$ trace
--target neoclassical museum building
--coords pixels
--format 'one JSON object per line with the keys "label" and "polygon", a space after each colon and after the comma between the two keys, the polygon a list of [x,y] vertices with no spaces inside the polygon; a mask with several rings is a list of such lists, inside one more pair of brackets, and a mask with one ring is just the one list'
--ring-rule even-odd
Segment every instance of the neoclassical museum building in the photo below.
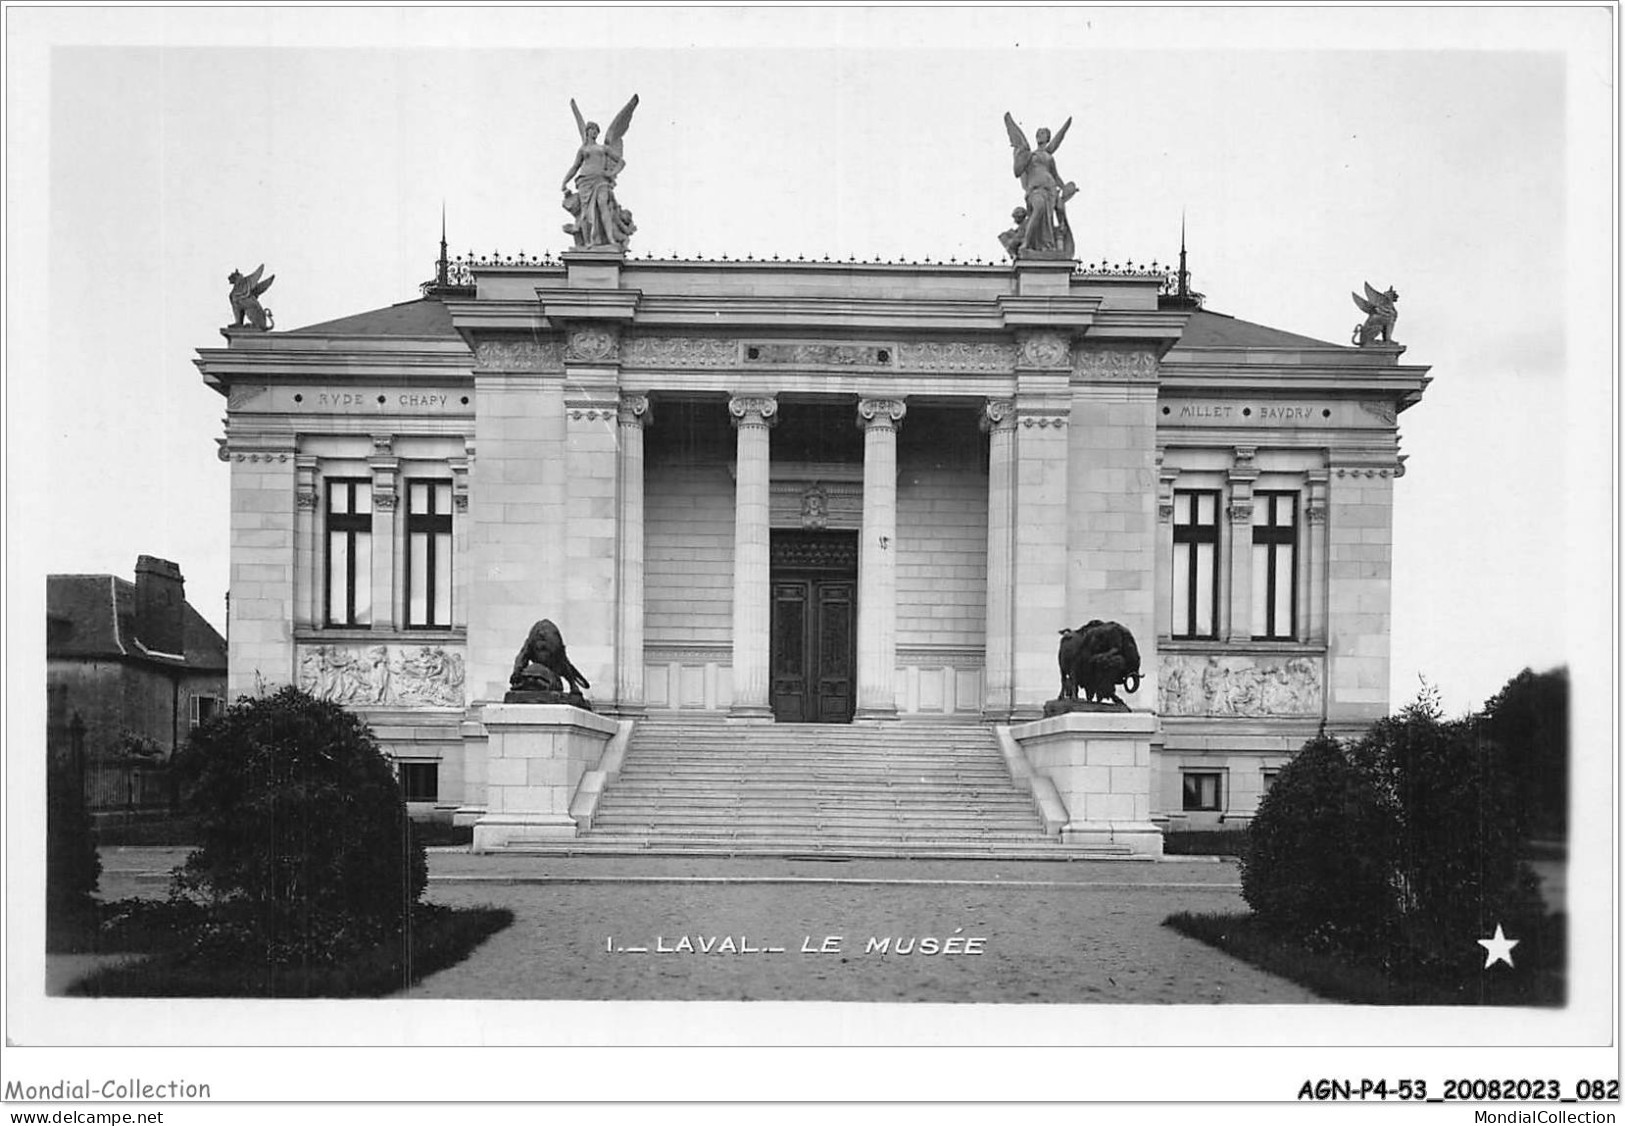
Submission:
{"label": "neoclassical museum building", "polygon": [[[1429,382],[1388,340],[1341,346],[1225,316],[1188,291],[1183,270],[1083,267],[1068,255],[1021,252],[1002,264],[648,260],[586,242],[545,260],[445,260],[417,299],[291,331],[230,330],[196,362],[228,407],[220,455],[231,469],[230,696],[294,683],[364,714],[392,759],[416,815],[541,827],[487,836],[486,843],[617,840],[636,846],[757,840],[801,848],[845,840],[879,847],[1104,844],[1170,828],[1245,824],[1274,773],[1319,728],[1350,735],[1388,711],[1393,493],[1404,470],[1396,422]],[[556,622],[589,689],[591,747],[554,766],[512,756],[527,719],[502,702],[525,631],[542,617]],[[1059,689],[1058,631],[1096,619],[1124,624],[1138,641],[1143,677],[1127,711],[1042,718]]]}

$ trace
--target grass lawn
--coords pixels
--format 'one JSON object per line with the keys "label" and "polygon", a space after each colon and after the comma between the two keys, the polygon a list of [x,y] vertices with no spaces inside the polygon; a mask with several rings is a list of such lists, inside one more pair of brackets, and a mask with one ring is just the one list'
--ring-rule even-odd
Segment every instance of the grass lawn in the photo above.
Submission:
{"label": "grass lawn", "polygon": [[71,996],[178,997],[377,997],[396,992],[427,975],[460,962],[489,937],[512,923],[513,912],[496,908],[454,908],[419,904],[406,941],[379,947],[347,961],[331,965],[266,965],[246,959],[226,964],[188,957],[187,935],[207,921],[201,907],[182,901],[123,900],[100,906],[99,917],[73,934],[59,934],[49,947],[56,953],[144,953],[140,960],[99,969],[68,988]]}
{"label": "grass lawn", "polygon": [[1445,965],[1424,966],[1399,960],[1392,968],[1346,954],[1314,951],[1264,930],[1250,913],[1224,914],[1181,913],[1169,917],[1163,924],[1265,971],[1299,984],[1328,999],[1362,1004],[1413,1005],[1563,1006],[1566,996],[1566,917],[1549,914],[1532,933],[1508,933],[1521,941],[1513,952],[1514,967],[1501,963],[1484,968],[1484,950],[1475,941],[1482,936],[1463,936],[1462,950]]}

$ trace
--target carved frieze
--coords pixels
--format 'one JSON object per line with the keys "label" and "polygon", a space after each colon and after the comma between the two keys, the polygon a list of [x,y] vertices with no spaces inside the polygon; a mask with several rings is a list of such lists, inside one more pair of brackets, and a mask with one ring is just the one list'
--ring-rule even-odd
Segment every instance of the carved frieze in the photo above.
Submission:
{"label": "carved frieze", "polygon": [[1019,423],[1022,427],[1044,429],[1053,427],[1058,430],[1066,427],[1069,420],[1068,411],[1048,410],[1033,408],[1021,411]]}
{"label": "carved frieze", "polygon": [[1158,375],[1158,364],[1155,356],[1151,351],[1140,349],[1094,348],[1075,351],[1073,369],[1076,375],[1085,379],[1120,381],[1155,381]]}
{"label": "carved frieze", "polygon": [[739,361],[739,341],[731,338],[701,337],[660,337],[636,336],[622,343],[622,366],[652,368],[729,368],[737,366]]}
{"label": "carved frieze", "polygon": [[312,695],[350,706],[461,708],[464,704],[464,660],[462,652],[441,646],[380,644],[372,645],[302,645],[299,654],[299,686]]}
{"label": "carved frieze", "polygon": [[506,341],[487,340],[479,342],[475,352],[475,368],[482,370],[521,371],[558,371],[563,367],[559,344],[555,341],[542,342],[523,340]]}
{"label": "carved frieze", "polygon": [[242,410],[266,394],[268,390],[266,385],[235,385],[230,388],[227,399],[228,410],[233,411]]}
{"label": "carved frieze", "polygon": [[1019,344],[1019,362],[1022,366],[1040,368],[1060,368],[1068,366],[1070,350],[1069,341],[1059,333],[1039,332],[1022,335]]}
{"label": "carved frieze", "polygon": [[315,510],[318,506],[318,498],[316,492],[309,490],[301,490],[296,493],[296,508],[306,510]]}
{"label": "carved frieze", "polygon": [[1254,504],[1250,501],[1229,503],[1226,508],[1227,515],[1230,523],[1235,524],[1250,524],[1254,516]]}
{"label": "carved frieze", "polygon": [[847,367],[892,367],[895,349],[893,345],[817,342],[762,342],[746,344],[744,361],[748,364],[760,364],[817,367],[824,366]]}
{"label": "carved frieze", "polygon": [[1393,402],[1361,400],[1359,404],[1362,410],[1386,424],[1393,425],[1397,423],[1397,412]]}
{"label": "carved frieze", "polygon": [[898,348],[898,367],[905,371],[950,372],[1009,372],[1014,368],[1016,352],[1012,345],[1000,342],[924,342],[900,344]]}
{"label": "carved frieze", "polygon": [[1315,716],[1322,711],[1321,659],[1313,656],[1232,655],[1228,656],[1164,653],[1159,658],[1159,709],[1163,715],[1260,717],[1275,716]]}
{"label": "carved frieze", "polygon": [[615,333],[605,328],[594,326],[573,327],[568,334],[565,357],[566,361],[591,363],[602,362],[615,362],[619,357],[619,340]]}

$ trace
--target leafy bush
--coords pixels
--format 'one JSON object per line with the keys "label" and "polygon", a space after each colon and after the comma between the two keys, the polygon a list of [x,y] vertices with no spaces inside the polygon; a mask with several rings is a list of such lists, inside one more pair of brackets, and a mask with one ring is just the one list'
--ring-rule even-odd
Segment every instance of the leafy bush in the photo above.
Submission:
{"label": "leafy bush", "polygon": [[1479,717],[1444,721],[1435,695],[1426,689],[1416,702],[1375,724],[1364,737],[1347,747],[1324,735],[1310,742],[1281,772],[1250,827],[1251,851],[1244,864],[1243,894],[1264,926],[1317,947],[1381,953],[1384,963],[1416,971],[1433,962],[1470,963],[1478,954],[1472,940],[1491,934],[1497,924],[1531,926],[1543,916],[1535,877],[1521,862],[1523,839],[1519,796],[1505,751],[1489,737],[1489,726]]}
{"label": "leafy bush", "polygon": [[341,707],[290,687],[270,696],[242,699],[194,733],[177,763],[186,785],[186,804],[196,816],[198,847],[175,874],[174,895],[201,900],[209,909],[208,922],[194,934],[195,954],[215,962],[247,956],[266,964],[329,963],[382,943],[405,941],[408,924],[428,879],[423,846],[415,840],[400,789],[368,727]]}
{"label": "leafy bush", "polygon": [[1505,750],[1489,737],[1490,726],[1477,716],[1444,721],[1435,695],[1426,690],[1416,702],[1378,723],[1350,751],[1362,770],[1375,781],[1397,817],[1396,869],[1402,894],[1402,913],[1413,957],[1429,957],[1452,948],[1469,961],[1477,956],[1473,947],[1460,945],[1462,935],[1486,936],[1499,924],[1540,918],[1538,883],[1522,862],[1524,809]]}
{"label": "leafy bush", "polygon": [[1307,744],[1279,773],[1248,828],[1249,850],[1242,863],[1242,895],[1267,927],[1317,948],[1345,947],[1392,936],[1399,922],[1401,900],[1396,887],[1394,845],[1397,827],[1396,813],[1336,739],[1323,734]]}

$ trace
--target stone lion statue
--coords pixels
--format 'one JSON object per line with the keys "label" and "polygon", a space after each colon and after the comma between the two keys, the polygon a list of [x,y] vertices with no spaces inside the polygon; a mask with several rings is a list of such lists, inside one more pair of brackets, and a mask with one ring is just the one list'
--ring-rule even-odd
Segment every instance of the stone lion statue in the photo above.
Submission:
{"label": "stone lion statue", "polygon": [[543,619],[532,626],[515,659],[509,685],[514,691],[560,692],[577,696],[590,687],[589,682],[569,660],[561,633],[551,620]]}

